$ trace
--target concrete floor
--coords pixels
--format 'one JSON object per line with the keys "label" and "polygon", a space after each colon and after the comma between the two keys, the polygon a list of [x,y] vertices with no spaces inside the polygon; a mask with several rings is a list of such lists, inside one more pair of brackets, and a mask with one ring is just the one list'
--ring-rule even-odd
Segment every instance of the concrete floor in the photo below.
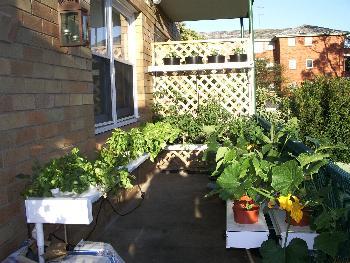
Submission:
{"label": "concrete floor", "polygon": [[[94,233],[91,239],[110,243],[127,263],[159,262],[164,263],[181,262],[217,262],[221,263],[230,262],[257,262],[260,260],[253,256],[254,261],[250,260],[246,251],[242,249],[225,249],[225,241],[226,215],[224,202],[215,197],[209,198],[203,198],[207,191],[208,176],[201,174],[194,174],[186,175],[161,173],[153,176],[146,185],[141,186],[146,192],[146,197],[141,207],[126,217],[114,216],[101,233]],[[126,211],[135,205],[139,200],[134,200],[124,210]]]}

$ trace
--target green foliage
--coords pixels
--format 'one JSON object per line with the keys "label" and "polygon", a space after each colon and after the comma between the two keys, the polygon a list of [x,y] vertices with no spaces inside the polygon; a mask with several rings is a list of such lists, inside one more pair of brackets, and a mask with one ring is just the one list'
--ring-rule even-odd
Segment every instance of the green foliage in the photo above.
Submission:
{"label": "green foliage", "polygon": [[344,232],[334,231],[336,232],[324,232],[315,238],[314,248],[322,251],[333,258],[337,255],[339,251],[340,245],[348,239],[348,234]]}
{"label": "green foliage", "polygon": [[59,158],[51,160],[51,161],[42,167],[38,166],[34,167],[33,172],[33,183],[26,189],[24,194],[27,196],[52,196],[50,189],[59,188],[63,191],[81,193],[87,190],[90,185],[96,185],[96,179],[93,175],[93,165],[85,158],[80,155],[78,149],[74,148],[71,153]]}
{"label": "green foliage", "polygon": [[155,119],[163,121],[170,123],[174,127],[178,127],[181,131],[178,143],[179,142],[184,143],[203,143],[209,140],[209,138],[215,134],[221,138],[226,134],[232,124],[235,120],[232,114],[231,114],[214,101],[212,101],[207,104],[200,106],[198,110],[196,115],[188,113],[184,114],[179,114],[174,110],[167,111],[164,117],[155,112]]}
{"label": "green foliage", "polygon": [[[300,87],[295,90],[293,100],[293,114],[299,119],[302,135],[303,137],[310,136],[333,145],[350,145],[350,80],[343,78],[325,78],[321,77],[313,81],[305,81]],[[350,157],[350,149],[342,148],[344,149],[336,149],[332,151],[332,156],[335,160],[347,163]]]}
{"label": "green foliage", "polygon": [[91,162],[79,155],[79,150],[75,148],[71,153],[59,158],[53,160],[41,167],[39,167],[35,170],[32,183],[26,190],[25,195],[38,197],[43,196],[51,196],[50,190],[54,188],[58,188],[63,192],[70,192],[81,193],[87,190],[91,185],[99,187],[101,191],[106,193],[112,190],[117,190],[123,188],[127,189],[133,186],[131,181],[132,177],[124,167],[131,161],[148,152],[152,161],[166,145],[167,141],[171,143],[178,137],[180,130],[168,123],[164,122],[159,122],[154,124],[150,123],[141,128],[135,128],[128,132],[118,129],[114,130],[111,137],[106,141],[106,146],[101,149],[96,160]]}
{"label": "green foliage", "polygon": [[291,160],[279,165],[272,168],[272,181],[271,185],[276,191],[281,193],[283,195],[287,195],[294,192],[304,180],[304,177],[302,169],[295,160]]}
{"label": "green foliage", "polygon": [[283,263],[281,262],[288,263],[305,263],[310,262],[310,258],[308,252],[308,248],[306,243],[304,240],[297,238],[293,238],[286,248],[283,248],[273,240],[268,240],[263,242],[260,249],[260,252],[263,258],[262,263],[273,263],[278,262]]}
{"label": "green foliage", "polygon": [[[268,65],[269,61],[264,59],[256,59],[256,107],[258,115],[262,116],[267,120],[271,122],[280,123],[284,123],[290,119],[291,114],[290,105],[290,101],[288,97],[281,92],[281,88],[284,82],[283,73],[283,69],[281,65],[275,63],[271,66]],[[277,111],[270,111],[270,112],[266,110],[266,102],[277,106]]]}
{"label": "green foliage", "polygon": [[182,41],[195,40],[199,40],[203,39],[203,36],[202,36],[197,32],[188,28],[187,28],[185,23],[182,22],[178,24],[179,29],[180,33],[180,36]]}

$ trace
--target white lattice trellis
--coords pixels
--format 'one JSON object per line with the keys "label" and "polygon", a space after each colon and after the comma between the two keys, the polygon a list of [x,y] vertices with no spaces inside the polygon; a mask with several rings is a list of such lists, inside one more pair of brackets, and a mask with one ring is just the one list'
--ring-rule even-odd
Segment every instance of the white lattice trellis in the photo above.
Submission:
{"label": "white lattice trellis", "polygon": [[154,45],[153,65],[158,66],[159,70],[154,74],[154,100],[160,114],[166,114],[170,108],[180,113],[195,113],[198,108],[201,105],[213,100],[221,104],[226,110],[235,115],[246,115],[254,113],[254,88],[253,81],[254,67],[249,67],[245,68],[240,66],[235,69],[235,63],[227,63],[219,69],[207,69],[203,70],[203,65],[195,65],[191,66],[191,70],[181,70],[182,66],[178,66],[176,71],[167,69],[167,66],[163,66],[163,59],[168,54],[174,52],[180,57],[183,65],[186,56],[191,56],[192,51],[203,57],[206,63],[206,57],[211,54],[213,50],[227,57],[232,54],[234,49],[239,47],[244,50],[248,57],[248,62],[252,62],[253,55],[249,39],[235,39],[233,40],[195,41],[187,41],[156,43]]}

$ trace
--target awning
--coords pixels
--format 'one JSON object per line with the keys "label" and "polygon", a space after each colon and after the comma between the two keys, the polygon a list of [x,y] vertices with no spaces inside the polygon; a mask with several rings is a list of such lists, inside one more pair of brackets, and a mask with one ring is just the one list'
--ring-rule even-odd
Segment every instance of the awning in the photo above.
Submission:
{"label": "awning", "polygon": [[249,16],[248,12],[249,10],[249,0],[162,0],[160,4],[159,4],[161,8],[171,20],[175,22],[188,21],[208,20],[219,19],[230,19],[243,17],[244,18]]}

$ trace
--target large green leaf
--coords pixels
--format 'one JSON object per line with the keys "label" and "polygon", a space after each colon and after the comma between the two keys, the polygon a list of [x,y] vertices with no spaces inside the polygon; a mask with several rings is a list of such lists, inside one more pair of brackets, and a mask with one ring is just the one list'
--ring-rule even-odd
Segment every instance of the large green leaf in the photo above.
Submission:
{"label": "large green leaf", "polygon": [[264,263],[277,263],[277,262],[281,263],[285,262],[285,256],[284,249],[278,244],[273,240],[271,239],[268,240],[263,242],[260,248],[260,252],[263,258],[262,261]]}
{"label": "large green leaf", "polygon": [[311,163],[317,162],[319,161],[323,161],[324,159],[329,157],[329,154],[315,153],[307,154],[309,153],[301,153],[297,158],[300,164],[300,166],[304,168],[307,165]]}
{"label": "large green leaf", "polygon": [[271,186],[278,192],[279,192],[283,195],[288,195],[286,194],[293,193],[295,189],[296,190],[303,180],[303,173],[302,169],[298,166],[298,164],[295,160],[291,160],[277,166],[272,167],[272,182]]}
{"label": "large green leaf", "polygon": [[298,238],[293,238],[287,247],[286,252],[286,262],[291,263],[304,263],[309,262],[309,258],[308,251],[307,243],[303,240]]}
{"label": "large green leaf", "polygon": [[226,154],[229,150],[229,148],[227,147],[220,147],[217,151],[216,158],[216,162],[217,162],[222,159],[223,159]]}
{"label": "large green leaf", "polygon": [[343,232],[325,232],[320,234],[315,238],[314,247],[314,248],[320,250],[334,258],[337,254],[339,249],[339,247],[343,242],[347,240],[347,234]]}
{"label": "large green leaf", "polygon": [[243,195],[244,194],[244,190],[239,181],[240,171],[240,167],[238,163],[235,163],[225,168],[223,172],[217,180],[217,184],[219,187],[219,194],[221,198],[225,200],[234,198],[235,197],[239,197]]}

